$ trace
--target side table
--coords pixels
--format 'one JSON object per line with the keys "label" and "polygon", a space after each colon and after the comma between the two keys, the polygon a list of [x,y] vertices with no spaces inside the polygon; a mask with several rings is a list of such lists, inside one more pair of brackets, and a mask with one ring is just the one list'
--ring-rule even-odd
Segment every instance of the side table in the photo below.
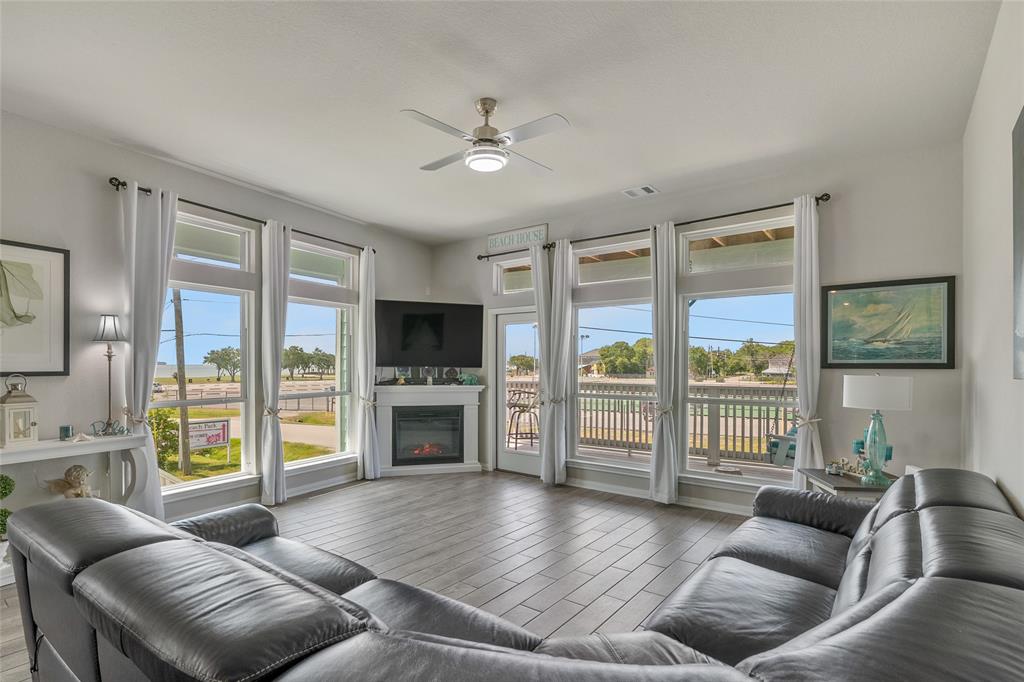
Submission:
{"label": "side table", "polygon": [[[827,473],[824,469],[800,468],[799,472],[805,477],[805,490],[824,492],[841,497],[850,497],[877,501],[888,488],[888,486],[868,486],[861,484],[860,477],[850,474],[835,475]],[[895,476],[885,474],[892,480],[896,480]]]}

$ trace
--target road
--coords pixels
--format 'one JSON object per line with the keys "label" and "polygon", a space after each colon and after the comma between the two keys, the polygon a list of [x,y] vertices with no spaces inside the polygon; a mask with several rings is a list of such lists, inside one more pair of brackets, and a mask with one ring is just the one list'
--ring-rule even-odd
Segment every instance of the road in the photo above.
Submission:
{"label": "road", "polygon": [[[311,425],[282,422],[281,426],[283,440],[287,442],[298,442],[335,449],[337,446],[336,430],[334,426]],[[231,431],[232,437],[238,437],[241,432],[241,421],[239,417],[233,417],[231,421]]]}

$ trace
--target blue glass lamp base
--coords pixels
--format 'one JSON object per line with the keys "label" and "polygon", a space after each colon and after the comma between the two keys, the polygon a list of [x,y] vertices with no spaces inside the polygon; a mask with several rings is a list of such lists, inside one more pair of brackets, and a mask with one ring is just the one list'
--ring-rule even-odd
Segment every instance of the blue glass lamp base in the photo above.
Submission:
{"label": "blue glass lamp base", "polygon": [[886,487],[892,482],[889,478],[885,476],[882,471],[873,471],[862,476],[860,480],[861,484],[865,486],[880,487]]}

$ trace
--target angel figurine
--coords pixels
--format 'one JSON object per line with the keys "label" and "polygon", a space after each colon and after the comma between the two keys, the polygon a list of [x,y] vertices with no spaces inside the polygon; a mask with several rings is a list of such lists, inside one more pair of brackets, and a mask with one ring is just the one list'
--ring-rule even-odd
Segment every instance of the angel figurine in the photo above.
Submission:
{"label": "angel figurine", "polygon": [[79,498],[92,497],[91,492],[88,486],[88,479],[91,474],[83,465],[74,465],[65,470],[63,479],[54,479],[45,481],[50,492],[62,494],[66,498]]}

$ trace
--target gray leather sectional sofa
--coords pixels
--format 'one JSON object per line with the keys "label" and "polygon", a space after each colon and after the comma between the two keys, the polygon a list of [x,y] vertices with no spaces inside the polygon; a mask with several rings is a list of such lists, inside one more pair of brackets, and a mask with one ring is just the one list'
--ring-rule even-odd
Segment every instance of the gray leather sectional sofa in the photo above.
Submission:
{"label": "gray leather sectional sofa", "polygon": [[711,680],[1024,680],[1024,524],[992,481],[980,474],[957,470],[926,470],[898,480],[876,506],[773,486],[761,489],[754,502],[754,515],[725,540],[708,561],[649,617],[643,631],[546,640],[486,612],[416,587],[378,578],[357,563],[279,536],[274,515],[254,504],[168,524],[99,500],[68,500],[22,509],[10,519],[10,539],[25,632],[38,681],[220,680],[302,682],[345,680],[485,680],[492,682],[531,680]]}

